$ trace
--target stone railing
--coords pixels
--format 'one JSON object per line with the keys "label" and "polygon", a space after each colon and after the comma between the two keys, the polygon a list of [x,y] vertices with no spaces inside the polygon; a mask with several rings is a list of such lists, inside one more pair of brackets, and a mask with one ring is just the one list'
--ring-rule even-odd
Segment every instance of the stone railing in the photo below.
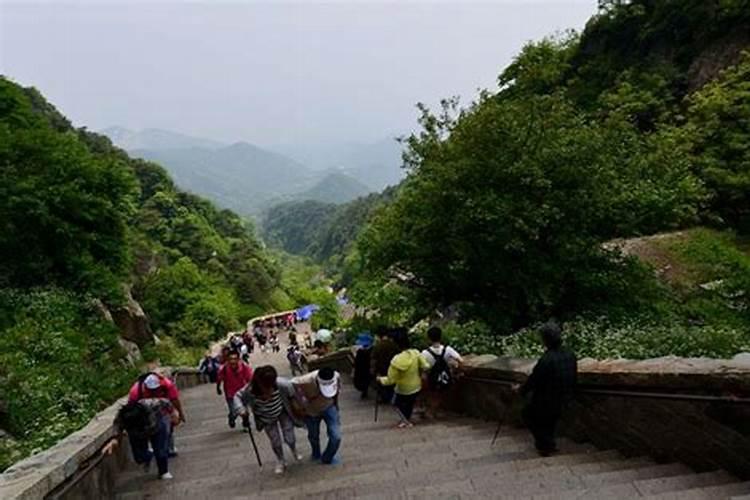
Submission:
{"label": "stone railing", "polygon": [[[128,462],[129,448],[127,440],[123,440],[115,453],[110,456],[102,456],[101,450],[114,434],[113,421],[118,410],[125,401],[124,397],[98,414],[83,428],[73,433],[50,448],[16,463],[0,475],[0,499],[36,500],[46,498],[56,499],[109,498],[114,496],[113,490],[117,473],[124,469]],[[202,380],[196,369],[161,369],[162,373],[172,377],[181,390],[200,384]]]}
{"label": "stone railing", "polygon": [[313,359],[308,361],[307,367],[310,371],[318,369],[324,366],[330,367],[347,376],[353,370],[354,358],[351,349],[346,348],[339,350],[320,358]]}
{"label": "stone railing", "polygon": [[[699,471],[724,469],[744,479],[750,479],[750,354],[742,354],[731,360],[670,357],[637,361],[583,359],[579,361],[579,391],[560,425],[560,433],[577,441],[590,442],[602,449],[616,449],[628,456],[648,455],[659,461],[676,461],[684,463]],[[465,371],[445,400],[446,409],[486,419],[504,419],[507,425],[521,426],[520,409],[523,401],[512,391],[512,384],[525,381],[536,361],[483,355],[466,357]],[[341,350],[311,363],[311,369],[329,365],[343,373],[350,373],[353,358],[349,350]]]}
{"label": "stone railing", "polygon": [[[680,461],[699,471],[724,469],[744,479],[750,478],[750,355],[744,354],[730,360],[694,359],[670,357],[639,361],[582,359],[579,363],[579,391],[563,419],[559,432],[575,440],[590,442],[602,449],[617,449],[629,456],[648,455],[660,461]],[[520,400],[512,391],[510,382],[524,382],[536,361],[488,356],[477,356],[467,359],[465,374],[447,399],[448,408],[484,418],[505,418],[508,424],[520,425]]]}

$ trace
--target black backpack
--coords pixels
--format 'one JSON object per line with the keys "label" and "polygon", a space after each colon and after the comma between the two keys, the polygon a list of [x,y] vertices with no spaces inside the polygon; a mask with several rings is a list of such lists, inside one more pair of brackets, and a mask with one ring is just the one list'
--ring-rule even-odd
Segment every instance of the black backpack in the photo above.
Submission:
{"label": "black backpack", "polygon": [[452,383],[452,376],[450,367],[445,358],[447,346],[443,346],[442,353],[438,354],[428,348],[428,351],[435,361],[428,374],[428,380],[431,388],[438,390],[446,390]]}
{"label": "black backpack", "polygon": [[156,405],[149,405],[142,401],[143,387],[145,379],[151,373],[147,373],[139,378],[138,393],[138,401],[130,402],[126,404],[119,410],[118,417],[124,429],[131,435],[138,437],[149,437],[157,433],[159,424],[160,407]]}

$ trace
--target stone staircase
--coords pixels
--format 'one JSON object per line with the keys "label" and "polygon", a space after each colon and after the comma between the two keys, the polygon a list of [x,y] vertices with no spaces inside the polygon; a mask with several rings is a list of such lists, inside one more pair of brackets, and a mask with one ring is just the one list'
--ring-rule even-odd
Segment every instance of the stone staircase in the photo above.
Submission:
{"label": "stone staircase", "polygon": [[[177,443],[180,455],[169,463],[174,480],[161,481],[134,466],[118,478],[118,500],[137,500],[149,498],[200,499],[265,499],[311,498],[330,499],[368,498],[409,498],[608,499],[696,500],[729,498],[750,500],[750,482],[741,482],[723,471],[696,473],[681,464],[658,464],[645,457],[627,458],[614,451],[603,451],[563,439],[559,440],[560,454],[541,459],[533,449],[529,436],[524,430],[505,428],[494,446],[490,446],[496,424],[459,416],[423,424],[407,430],[394,429],[397,418],[390,409],[381,407],[379,421],[374,423],[372,401],[362,401],[350,386],[345,386],[341,401],[343,439],[340,465],[326,466],[305,461],[291,464],[285,474],[278,476],[273,473],[274,457],[265,434],[255,434],[264,464],[263,469],[258,468],[247,434],[227,428],[224,403],[210,385],[185,390],[182,395],[189,422],[177,431]],[[254,366],[271,363],[286,373],[283,352],[279,354],[254,354]],[[301,428],[297,431],[298,447],[303,454],[309,455],[306,433]]]}

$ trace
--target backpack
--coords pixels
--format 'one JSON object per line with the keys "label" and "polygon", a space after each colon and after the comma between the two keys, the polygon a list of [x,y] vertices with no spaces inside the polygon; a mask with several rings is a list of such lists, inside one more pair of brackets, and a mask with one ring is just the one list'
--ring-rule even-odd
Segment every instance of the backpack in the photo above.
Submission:
{"label": "backpack", "polygon": [[127,433],[136,437],[149,437],[154,435],[158,431],[160,408],[158,405],[150,405],[141,400],[142,396],[144,381],[146,375],[139,378],[138,395],[138,401],[129,402],[119,410],[118,417]]}
{"label": "backpack", "polygon": [[152,436],[157,433],[159,424],[158,415],[158,409],[145,405],[139,401],[137,402],[129,402],[121,408],[118,415],[123,427],[130,436],[145,438]]}
{"label": "backpack", "polygon": [[293,350],[289,350],[287,354],[287,358],[291,365],[295,366],[295,367],[300,365],[302,354],[299,350],[295,349],[291,349]]}
{"label": "backpack", "polygon": [[450,368],[445,358],[447,346],[443,346],[442,353],[437,354],[430,349],[428,351],[434,359],[434,364],[430,369],[428,375],[428,380],[431,388],[438,390],[446,390],[452,383],[452,376]]}

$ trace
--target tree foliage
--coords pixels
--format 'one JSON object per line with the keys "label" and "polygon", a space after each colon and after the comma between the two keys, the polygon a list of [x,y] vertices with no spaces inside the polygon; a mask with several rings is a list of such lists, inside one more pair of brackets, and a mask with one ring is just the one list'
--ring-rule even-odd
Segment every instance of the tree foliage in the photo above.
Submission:
{"label": "tree foliage", "polygon": [[694,220],[703,194],[699,181],[691,174],[685,153],[662,137],[642,136],[633,125],[614,116],[603,122],[592,120],[558,95],[547,95],[516,100],[487,97],[452,120],[424,114],[425,132],[409,139],[412,174],[393,203],[380,212],[364,232],[358,248],[370,268],[391,270],[391,276],[400,276],[436,304],[471,303],[505,325],[522,325],[549,314],[579,309],[596,296],[610,296],[617,291],[608,280],[591,279],[625,268],[603,251],[600,244],[609,238],[676,227]]}
{"label": "tree foliage", "polygon": [[0,286],[25,287],[55,284],[81,291],[90,291],[109,298],[115,298],[120,282],[126,278],[129,270],[129,250],[127,240],[127,223],[135,208],[136,181],[134,176],[126,165],[114,158],[93,156],[74,134],[58,132],[51,124],[34,117],[31,103],[23,92],[6,80],[0,81],[0,185]]}
{"label": "tree foliage", "polygon": [[690,97],[688,112],[688,129],[691,135],[690,140],[698,173],[704,179],[712,194],[712,209],[727,224],[746,232],[750,231],[750,52],[745,52],[739,64],[725,70],[718,78]]}

